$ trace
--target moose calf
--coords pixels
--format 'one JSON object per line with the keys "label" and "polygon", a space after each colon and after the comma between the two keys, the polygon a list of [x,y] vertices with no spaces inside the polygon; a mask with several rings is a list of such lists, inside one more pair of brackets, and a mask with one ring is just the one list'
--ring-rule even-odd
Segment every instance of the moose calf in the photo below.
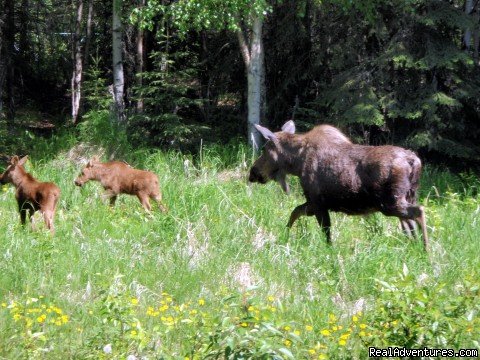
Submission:
{"label": "moose calf", "polygon": [[42,214],[46,225],[53,235],[54,231],[54,225],[53,221],[56,205],[60,196],[60,189],[54,183],[48,182],[38,182],[31,174],[27,173],[23,167],[28,157],[26,156],[20,159],[18,156],[13,156],[10,161],[7,168],[4,173],[0,175],[0,181],[2,184],[11,183],[16,187],[16,197],[20,214],[21,223],[25,225],[27,212],[28,211],[30,220],[35,211],[40,210]]}
{"label": "moose calf", "polygon": [[370,213],[378,211],[385,215],[399,217],[403,230],[409,235],[416,235],[416,222],[421,226],[425,251],[428,241],[424,209],[416,204],[416,192],[418,188],[421,169],[420,159],[411,151],[395,146],[366,146],[353,144],[346,136],[333,126],[321,125],[304,134],[295,134],[295,125],[293,121],[289,121],[282,126],[282,131],[274,133],[262,126],[255,125],[257,129],[267,140],[262,154],[255,162],[250,170],[249,181],[263,184],[270,180],[278,181],[285,192],[289,191],[285,178],[287,173],[298,176],[307,201],[293,210],[287,226],[291,227],[301,215],[314,216],[326,234],[327,242],[330,243],[330,221],[329,210],[353,215]]}
{"label": "moose calf", "polygon": [[143,206],[147,211],[151,211],[150,198],[157,202],[162,212],[166,212],[167,208],[162,202],[162,196],[160,191],[158,177],[152,172],[134,169],[122,162],[116,161],[103,163],[99,162],[97,158],[93,158],[88,163],[74,182],[76,186],[81,186],[90,180],[94,180],[99,181],[106,191],[107,195],[110,199],[110,205],[114,205],[118,195],[122,193],[137,196]]}

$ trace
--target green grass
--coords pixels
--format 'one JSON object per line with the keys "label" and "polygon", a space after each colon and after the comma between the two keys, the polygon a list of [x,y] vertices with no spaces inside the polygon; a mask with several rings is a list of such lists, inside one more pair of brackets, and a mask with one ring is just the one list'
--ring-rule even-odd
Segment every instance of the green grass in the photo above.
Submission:
{"label": "green grass", "polygon": [[[102,197],[103,190],[98,183],[88,183],[82,188],[76,188],[72,182],[81,169],[65,151],[74,144],[71,137],[48,156],[48,146],[41,145],[38,155],[33,153],[27,168],[36,178],[57,183],[62,193],[55,220],[56,234],[52,237],[46,232],[40,218],[36,219],[37,231],[20,225],[12,186],[4,186],[0,194],[0,275],[0,358],[124,358],[128,355],[154,357],[181,358],[211,351],[205,344],[212,340],[201,338],[218,325],[214,319],[229,302],[225,298],[232,294],[241,303],[247,299],[267,313],[272,303],[277,309],[269,319],[279,329],[288,325],[302,330],[298,339],[293,335],[281,335],[278,357],[317,357],[327,342],[321,331],[329,327],[329,314],[335,314],[347,327],[352,315],[362,309],[366,320],[374,311],[379,289],[376,280],[392,281],[407,269],[414,282],[425,273],[432,284],[444,284],[448,295],[454,296],[456,286],[473,275],[477,280],[480,261],[478,254],[480,201],[476,190],[480,183],[474,175],[457,176],[446,171],[427,167],[423,176],[420,201],[426,206],[430,238],[430,253],[424,252],[420,241],[406,238],[400,231],[396,219],[382,216],[356,217],[333,213],[333,246],[328,246],[314,218],[301,218],[289,232],[285,227],[290,211],[304,200],[297,179],[289,178],[293,193],[287,197],[276,184],[250,185],[245,181],[252,155],[242,146],[225,148],[211,147],[194,156],[171,152],[141,150],[129,152],[125,159],[134,166],[158,173],[169,214],[161,214],[155,206],[151,216],[145,213],[135,197],[121,195],[115,208],[110,208]],[[161,306],[169,296],[178,307],[182,304],[206,314],[188,331],[146,314],[148,307]],[[58,306],[69,319],[62,325],[41,323],[33,311],[33,325],[14,319],[15,306],[34,307],[41,302]],[[352,340],[348,357],[362,357],[365,342]],[[473,348],[477,346],[468,338],[451,345]],[[473,321],[478,318],[478,309],[474,305]],[[330,346],[322,354],[333,357]],[[303,331],[306,325],[312,325],[313,332]],[[111,353],[103,347],[113,343]],[[232,313],[240,310],[232,304]]]}

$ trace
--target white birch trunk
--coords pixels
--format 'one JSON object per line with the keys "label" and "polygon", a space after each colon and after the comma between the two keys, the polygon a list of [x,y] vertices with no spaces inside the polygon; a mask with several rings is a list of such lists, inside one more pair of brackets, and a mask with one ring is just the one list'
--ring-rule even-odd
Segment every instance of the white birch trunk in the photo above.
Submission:
{"label": "white birch trunk", "polygon": [[[144,61],[145,56],[144,53],[144,30],[139,26],[137,30],[137,37],[136,41],[137,53],[136,55],[137,59],[136,67],[137,87],[140,89],[143,85],[143,81]],[[140,114],[143,110],[144,106],[143,98],[139,97],[137,100],[137,110]],[[140,0],[140,6],[142,9],[145,5],[145,0]]]}
{"label": "white birch trunk", "polygon": [[124,122],[125,118],[124,111],[124,81],[123,58],[122,53],[123,49],[122,32],[121,16],[122,0],[113,0],[113,19],[112,28],[113,32],[112,41],[113,74],[113,90],[115,111],[117,118],[117,120],[120,124]]}
{"label": "white birch trunk", "polygon": [[261,120],[264,115],[265,97],[265,77],[264,56],[263,41],[262,37],[263,19],[260,15],[254,19],[249,47],[242,31],[240,29],[237,33],[243,58],[245,63],[246,68],[248,89],[247,90],[248,114],[248,141],[255,151],[258,149],[261,143],[261,136],[255,128],[254,124],[260,124]]}
{"label": "white birch trunk", "polygon": [[[464,38],[464,43],[465,47],[467,50],[468,51],[471,47],[472,30],[469,28],[468,27],[465,31]],[[473,9],[473,0],[466,0],[465,5],[465,13],[468,15],[470,15]]]}
{"label": "white birch trunk", "polygon": [[76,20],[74,37],[73,72],[71,82],[72,118],[72,123],[75,124],[78,122],[80,108],[81,94],[82,72],[83,63],[82,58],[81,33],[81,27],[83,12],[83,0],[77,0],[77,15]]}

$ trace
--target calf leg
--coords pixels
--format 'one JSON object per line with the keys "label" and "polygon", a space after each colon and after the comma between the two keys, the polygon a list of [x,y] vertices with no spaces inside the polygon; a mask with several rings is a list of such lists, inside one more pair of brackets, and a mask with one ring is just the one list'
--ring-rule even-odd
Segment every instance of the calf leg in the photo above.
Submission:
{"label": "calf leg", "polygon": [[151,198],[152,199],[157,203],[161,211],[165,213],[168,212],[168,208],[167,207],[162,201],[162,196],[160,195],[152,195]]}
{"label": "calf leg", "polygon": [[149,200],[149,196],[148,196],[144,194],[137,194],[137,196],[139,200],[146,211],[147,210],[149,213],[151,209],[151,206]]}
{"label": "calf leg", "polygon": [[109,198],[110,205],[112,208],[115,204],[117,199],[117,195],[111,195]]}
{"label": "calf leg", "polygon": [[290,218],[287,224],[287,228],[291,228],[296,220],[300,217],[305,215],[306,216],[313,216],[314,212],[312,211],[311,207],[308,206],[308,202],[305,203],[296,207],[292,212],[290,216]]}
{"label": "calf leg", "polygon": [[52,234],[52,236],[55,232],[53,220],[54,215],[54,211],[50,210],[44,210],[43,212],[42,210],[44,221],[45,223],[47,228],[49,229]]}

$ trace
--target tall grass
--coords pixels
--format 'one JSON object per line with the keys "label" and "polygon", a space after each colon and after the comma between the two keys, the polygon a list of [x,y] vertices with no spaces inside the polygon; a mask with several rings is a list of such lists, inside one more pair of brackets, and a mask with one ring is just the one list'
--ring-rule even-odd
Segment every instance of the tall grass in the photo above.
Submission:
{"label": "tall grass", "polygon": [[[73,181],[82,166],[67,151],[75,142],[70,138],[59,140],[59,146],[49,152],[43,143],[32,155],[27,168],[36,178],[57,183],[62,193],[55,220],[57,233],[52,237],[45,230],[39,218],[35,220],[37,230],[20,226],[13,186],[1,187],[0,205],[0,300],[4,306],[0,310],[0,357],[84,358],[88,356],[123,357],[129,354],[154,356],[181,357],[194,353],[193,338],[167,331],[154,345],[151,338],[121,337],[126,352],[109,352],[108,345],[121,335],[111,333],[122,317],[131,316],[132,306],[146,307],[160,302],[168,294],[176,304],[197,304],[205,299],[204,312],[216,312],[226,294],[248,294],[263,299],[273,298],[286,320],[313,325],[315,336],[321,337],[320,330],[328,326],[329,314],[346,318],[359,311],[367,312],[373,308],[378,288],[376,279],[390,281],[407,268],[412,278],[427,277],[434,283],[453,287],[480,269],[478,252],[480,199],[476,190],[480,183],[473,175],[454,175],[445,170],[427,167],[423,175],[420,202],[425,203],[431,240],[429,253],[424,252],[420,241],[406,238],[400,231],[396,219],[375,215],[368,217],[348,217],[342,214],[332,214],[333,244],[328,246],[314,218],[301,218],[289,232],[285,225],[292,208],[304,201],[297,179],[291,179],[293,195],[285,196],[277,184],[249,185],[245,178],[253,155],[243,146],[202,148],[196,156],[172,152],[136,150],[125,155],[125,159],[134,166],[158,173],[169,214],[163,214],[155,208],[152,214],[145,213],[136,198],[124,195],[119,198],[116,207],[110,208],[102,197],[103,190],[98,183],[89,183],[82,188],[75,188]],[[12,308],[19,303],[27,307],[42,296],[68,315],[68,321],[57,329],[54,338],[43,326],[34,331],[12,319]],[[144,310],[133,321],[154,328]],[[285,340],[284,348],[292,352],[292,346]],[[139,304],[129,304],[130,298],[139,300]],[[169,328],[159,320],[157,326]],[[463,346],[474,346],[466,341]]]}

